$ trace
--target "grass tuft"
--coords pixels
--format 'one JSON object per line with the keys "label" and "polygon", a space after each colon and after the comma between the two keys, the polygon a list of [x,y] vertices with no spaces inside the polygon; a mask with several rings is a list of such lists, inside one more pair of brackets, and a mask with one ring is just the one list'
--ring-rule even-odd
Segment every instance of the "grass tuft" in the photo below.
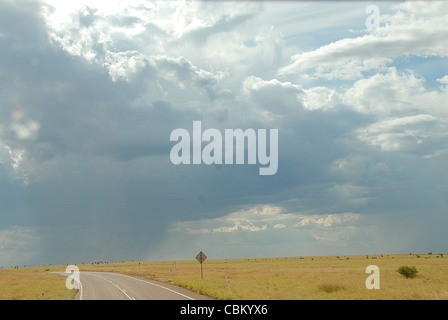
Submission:
{"label": "grass tuft", "polygon": [[345,289],[343,286],[336,284],[323,284],[319,286],[319,289],[327,293],[331,293],[339,291]]}

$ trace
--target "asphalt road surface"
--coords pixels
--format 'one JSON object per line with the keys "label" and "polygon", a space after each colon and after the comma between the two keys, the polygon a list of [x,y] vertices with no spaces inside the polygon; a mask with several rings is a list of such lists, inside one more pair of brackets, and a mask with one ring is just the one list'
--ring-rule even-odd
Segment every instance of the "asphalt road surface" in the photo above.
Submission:
{"label": "asphalt road surface", "polygon": [[[79,290],[75,298],[79,300],[210,300],[210,297],[204,296],[180,287],[174,285],[156,281],[136,276],[105,272],[79,272]],[[67,276],[72,274],[62,272],[59,274]]]}

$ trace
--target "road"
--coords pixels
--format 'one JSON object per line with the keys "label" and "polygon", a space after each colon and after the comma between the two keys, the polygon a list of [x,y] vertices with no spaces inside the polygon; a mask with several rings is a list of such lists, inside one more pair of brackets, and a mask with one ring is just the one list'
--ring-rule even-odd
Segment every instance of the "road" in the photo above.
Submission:
{"label": "road", "polygon": [[[210,300],[211,298],[171,284],[156,281],[137,276],[106,272],[80,272],[79,277],[80,283],[79,290],[75,298],[79,300]],[[59,272],[59,274],[67,276],[72,275],[69,273]]]}

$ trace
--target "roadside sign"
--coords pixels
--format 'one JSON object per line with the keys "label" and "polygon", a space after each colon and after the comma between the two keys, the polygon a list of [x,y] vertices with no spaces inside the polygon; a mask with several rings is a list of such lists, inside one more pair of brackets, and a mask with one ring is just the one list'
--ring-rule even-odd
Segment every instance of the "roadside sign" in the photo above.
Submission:
{"label": "roadside sign", "polygon": [[196,258],[199,262],[200,263],[202,264],[206,259],[207,257],[201,250],[196,257]]}
{"label": "roadside sign", "polygon": [[201,280],[203,277],[202,268],[202,264],[207,258],[207,257],[201,250],[196,257],[196,258],[201,265]]}

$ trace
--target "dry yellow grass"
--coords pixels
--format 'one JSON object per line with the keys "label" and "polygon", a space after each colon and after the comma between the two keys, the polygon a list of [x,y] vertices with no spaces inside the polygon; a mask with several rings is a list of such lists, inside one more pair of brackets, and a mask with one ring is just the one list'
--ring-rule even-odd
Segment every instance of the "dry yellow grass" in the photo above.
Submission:
{"label": "dry yellow grass", "polygon": [[[105,271],[139,275],[149,278],[169,282],[218,299],[283,300],[318,300],[337,299],[368,300],[372,299],[399,300],[427,299],[432,300],[448,300],[448,255],[432,254],[419,254],[420,258],[415,254],[402,254],[398,255],[341,256],[234,259],[209,259],[203,263],[204,279],[200,278],[200,265],[196,260],[180,261],[153,261],[110,263],[79,264],[82,279],[82,271]],[[41,292],[47,290],[46,295],[49,299],[72,299],[74,291],[65,289],[65,278],[58,275],[50,274],[45,271],[65,271],[65,266],[22,268],[22,270],[0,270],[0,291],[9,293],[0,295],[0,299],[40,299]],[[367,290],[365,283],[368,276],[365,272],[367,265],[377,265],[380,271],[380,289]],[[395,271],[402,265],[414,266],[420,271],[415,279],[407,279]],[[227,287],[230,279],[230,295]]]}
{"label": "dry yellow grass", "polygon": [[[67,290],[65,286],[65,277],[57,274],[52,274],[45,271],[49,268],[41,267],[28,267],[30,268],[8,269],[0,269],[0,300],[42,300],[42,293],[44,293],[44,300],[68,300],[73,299],[75,293],[74,290]],[[61,271],[61,268],[59,267],[57,271]]]}
{"label": "dry yellow grass", "polygon": [[[200,279],[200,265],[196,260],[181,261],[135,262],[79,265],[80,270],[109,271],[140,275],[149,278],[173,283],[217,299],[291,300],[300,299],[358,299],[367,300],[371,299],[400,300],[423,299],[435,300],[439,299],[448,300],[448,256],[419,254],[420,258],[413,254],[398,255],[301,257],[243,259],[225,259],[207,260],[203,265],[204,278]],[[380,289],[367,289],[365,283],[368,276],[365,272],[367,265],[377,265],[380,270]],[[395,271],[402,265],[416,266],[419,272],[415,279],[407,279]],[[228,291],[228,280],[230,280],[230,295]]]}

